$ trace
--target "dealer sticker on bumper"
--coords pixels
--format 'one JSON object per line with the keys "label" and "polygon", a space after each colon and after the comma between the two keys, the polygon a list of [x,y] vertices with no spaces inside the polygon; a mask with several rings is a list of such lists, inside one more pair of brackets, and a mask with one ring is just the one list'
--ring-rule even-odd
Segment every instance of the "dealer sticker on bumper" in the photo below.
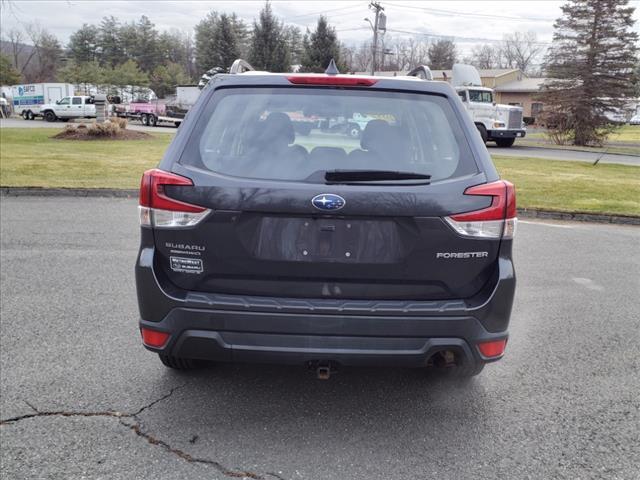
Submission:
{"label": "dealer sticker on bumper", "polygon": [[192,273],[197,274],[202,273],[203,269],[203,263],[201,259],[179,257],[170,256],[171,269],[176,272],[187,273]]}

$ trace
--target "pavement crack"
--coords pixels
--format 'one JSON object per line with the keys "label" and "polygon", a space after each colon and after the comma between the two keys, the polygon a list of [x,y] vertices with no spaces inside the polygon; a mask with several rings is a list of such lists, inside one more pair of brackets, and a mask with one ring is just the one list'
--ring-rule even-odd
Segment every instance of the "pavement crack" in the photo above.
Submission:
{"label": "pavement crack", "polygon": [[142,407],[134,413],[130,414],[131,417],[135,417],[139,415],[146,410],[150,409],[150,408],[172,396],[174,392],[184,387],[185,383],[172,388],[168,393],[161,397]]}
{"label": "pavement crack", "polygon": [[[121,425],[131,430],[139,437],[145,440],[152,445],[161,447],[166,451],[190,463],[204,464],[212,467],[225,476],[232,478],[246,478],[254,480],[266,480],[264,476],[248,471],[228,469],[217,461],[196,457],[182,450],[177,448],[147,432],[143,431],[139,415],[168,398],[176,391],[184,386],[184,384],[172,388],[168,393],[133,412],[126,413],[108,410],[104,411],[77,411],[67,410],[41,411],[28,401],[22,400],[35,412],[0,420],[0,426],[14,424],[27,419],[45,417],[99,417],[116,418]],[[280,475],[268,472],[264,475],[284,480]]]}
{"label": "pavement crack", "polygon": [[139,420],[135,417],[135,423],[128,423],[121,418],[120,423],[133,431],[138,436],[144,439],[150,444],[159,446],[169,452],[190,463],[197,463],[212,466],[222,474],[232,478],[247,478],[255,480],[264,480],[264,477],[255,473],[249,471],[233,470],[227,468],[218,462],[207,459],[195,457],[188,453],[180,449],[173,447],[166,442],[142,430]]}

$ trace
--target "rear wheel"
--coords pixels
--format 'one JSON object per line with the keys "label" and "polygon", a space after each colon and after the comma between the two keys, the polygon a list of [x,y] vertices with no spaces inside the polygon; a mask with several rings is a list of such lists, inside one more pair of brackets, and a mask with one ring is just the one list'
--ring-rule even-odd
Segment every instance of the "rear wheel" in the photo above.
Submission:
{"label": "rear wheel", "polygon": [[507,148],[511,147],[514,143],[515,142],[515,138],[504,138],[502,139],[496,139],[495,141],[498,147]]}
{"label": "rear wheel", "polygon": [[30,120],[35,120],[35,115],[31,110],[27,111],[27,119]]}
{"label": "rear wheel", "polygon": [[24,120],[29,120],[29,112],[25,110],[26,111],[23,111],[21,115]]}
{"label": "rear wheel", "polygon": [[49,122],[55,122],[57,119],[57,117],[53,111],[46,111],[44,115],[46,121]]}
{"label": "rear wheel", "polygon": [[202,362],[196,361],[198,360],[184,358],[161,354],[158,354],[161,361],[165,366],[173,369],[182,370],[187,370],[197,368],[202,365]]}
{"label": "rear wheel", "polygon": [[149,124],[149,118],[146,114],[142,114],[141,117],[141,121],[143,125],[148,126]]}
{"label": "rear wheel", "polygon": [[488,140],[488,134],[486,128],[481,124],[476,124],[476,126],[480,134],[482,139],[485,144]]}
{"label": "rear wheel", "polygon": [[148,117],[149,126],[155,127],[157,123],[157,119],[154,114],[150,114]]}

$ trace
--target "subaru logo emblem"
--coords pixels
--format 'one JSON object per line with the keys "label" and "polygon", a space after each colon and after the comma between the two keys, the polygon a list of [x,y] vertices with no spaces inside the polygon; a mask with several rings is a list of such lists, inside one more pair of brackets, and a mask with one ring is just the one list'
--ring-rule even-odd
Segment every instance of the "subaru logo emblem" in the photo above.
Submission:
{"label": "subaru logo emblem", "polygon": [[338,195],[332,194],[321,194],[314,197],[311,202],[314,207],[320,210],[330,211],[342,209],[346,202],[344,198]]}

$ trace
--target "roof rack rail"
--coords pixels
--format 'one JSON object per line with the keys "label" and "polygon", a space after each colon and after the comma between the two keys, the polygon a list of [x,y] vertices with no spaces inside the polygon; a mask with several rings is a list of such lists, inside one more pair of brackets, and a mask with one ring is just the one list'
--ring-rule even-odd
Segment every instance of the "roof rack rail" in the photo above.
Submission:
{"label": "roof rack rail", "polygon": [[248,71],[252,71],[256,70],[245,60],[239,58],[234,61],[231,66],[229,70],[229,74],[238,74],[243,73]]}

